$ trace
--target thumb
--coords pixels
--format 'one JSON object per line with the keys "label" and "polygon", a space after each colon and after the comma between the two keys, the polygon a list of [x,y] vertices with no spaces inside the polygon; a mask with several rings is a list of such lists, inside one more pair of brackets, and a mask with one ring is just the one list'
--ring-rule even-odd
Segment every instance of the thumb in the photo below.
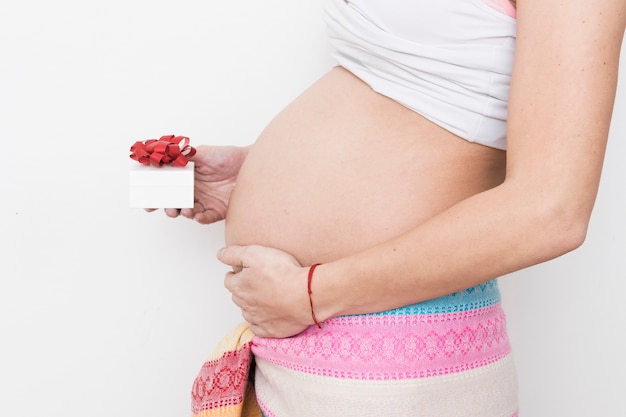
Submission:
{"label": "thumb", "polygon": [[245,247],[241,246],[234,245],[232,246],[224,247],[217,252],[217,259],[221,262],[232,267],[243,268],[245,263],[243,259],[245,251]]}

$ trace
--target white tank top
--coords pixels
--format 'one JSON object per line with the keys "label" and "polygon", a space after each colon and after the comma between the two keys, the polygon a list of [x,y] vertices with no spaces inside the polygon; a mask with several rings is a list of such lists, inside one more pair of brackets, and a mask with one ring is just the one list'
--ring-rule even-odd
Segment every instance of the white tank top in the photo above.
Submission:
{"label": "white tank top", "polygon": [[464,139],[499,149],[506,149],[506,125],[508,100],[516,33],[516,22],[513,11],[496,8],[494,0],[327,0],[325,15],[334,56],[338,63],[368,84],[372,89],[398,102]]}

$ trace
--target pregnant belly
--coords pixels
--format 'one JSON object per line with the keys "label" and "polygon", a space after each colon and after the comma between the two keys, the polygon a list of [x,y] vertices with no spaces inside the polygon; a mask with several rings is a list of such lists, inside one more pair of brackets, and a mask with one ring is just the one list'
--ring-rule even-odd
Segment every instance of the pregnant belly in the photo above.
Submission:
{"label": "pregnant belly", "polygon": [[226,218],[226,244],[258,244],[282,249],[292,254],[304,265],[316,262],[325,262],[371,246],[398,235],[427,220],[460,200],[494,186],[503,180],[505,153],[464,141],[396,103],[376,93],[345,70],[336,67],[306,91],[278,115],[262,133],[249,153],[239,175]]}

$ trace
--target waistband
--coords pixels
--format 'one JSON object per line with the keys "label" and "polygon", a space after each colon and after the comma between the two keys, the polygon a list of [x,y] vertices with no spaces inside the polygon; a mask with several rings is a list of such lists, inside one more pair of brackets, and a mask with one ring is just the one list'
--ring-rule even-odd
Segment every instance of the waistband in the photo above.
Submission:
{"label": "waistband", "polygon": [[510,346],[506,331],[506,318],[500,304],[500,293],[495,280],[484,284],[440,298],[396,309],[378,313],[336,317],[326,321],[322,329],[312,326],[299,335],[285,339],[253,338],[252,351],[256,356],[272,363],[298,372],[340,378],[373,380],[412,379],[462,372],[496,362],[510,353]]}

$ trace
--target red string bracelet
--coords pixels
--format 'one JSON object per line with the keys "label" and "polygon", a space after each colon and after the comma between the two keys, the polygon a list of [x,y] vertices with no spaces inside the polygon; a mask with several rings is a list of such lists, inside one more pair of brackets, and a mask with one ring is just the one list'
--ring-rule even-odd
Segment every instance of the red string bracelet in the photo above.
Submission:
{"label": "red string bracelet", "polygon": [[312,298],[312,292],[311,285],[314,271],[316,267],[320,265],[319,263],[310,266],[308,274],[308,292],[310,304],[312,319],[319,329],[323,328],[322,327],[320,323],[317,319],[314,312]]}

